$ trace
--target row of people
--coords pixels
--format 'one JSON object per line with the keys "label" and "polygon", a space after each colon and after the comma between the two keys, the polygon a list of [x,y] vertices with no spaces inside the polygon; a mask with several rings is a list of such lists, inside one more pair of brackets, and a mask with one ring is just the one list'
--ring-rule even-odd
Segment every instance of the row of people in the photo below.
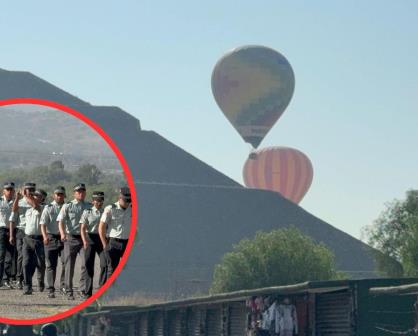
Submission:
{"label": "row of people", "polygon": [[81,284],[82,296],[86,298],[92,296],[95,258],[96,254],[100,257],[100,273],[99,284],[102,285],[110,277],[117,266],[126,248],[130,230],[131,220],[131,195],[128,188],[121,188],[118,201],[108,206],[103,209],[104,193],[99,191],[93,192],[92,203],[85,202],[86,192],[85,184],[81,183],[74,186],[74,200],[65,203],[65,188],[60,186],[55,189],[53,195],[53,201],[47,205],[43,203],[47,194],[42,190],[37,190],[35,183],[25,183],[22,192],[15,192],[15,186],[13,182],[5,182],[3,190],[3,194],[0,204],[0,280],[6,268],[6,284],[10,284],[9,280],[11,276],[10,267],[5,259],[7,253],[11,256],[18,255],[15,259],[17,283],[18,288],[23,289],[25,295],[32,294],[32,278],[36,269],[38,269],[38,281],[41,292],[44,286],[45,267],[48,297],[55,298],[55,285],[58,260],[61,254],[63,266],[62,276],[65,292],[69,299],[74,299],[73,286],[73,278],[77,256],[81,254]]}

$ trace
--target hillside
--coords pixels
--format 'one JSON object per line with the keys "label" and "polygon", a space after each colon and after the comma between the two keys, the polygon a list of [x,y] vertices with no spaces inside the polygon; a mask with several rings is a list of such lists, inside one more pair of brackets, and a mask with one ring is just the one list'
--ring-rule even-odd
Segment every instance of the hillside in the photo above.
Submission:
{"label": "hillside", "polygon": [[16,105],[9,107],[0,107],[1,118],[0,129],[1,138],[0,145],[0,168],[21,167],[30,167],[42,165],[46,165],[55,160],[61,160],[68,168],[75,168],[84,163],[94,163],[102,169],[106,170],[120,170],[120,166],[113,152],[100,135],[83,122],[66,113],[52,109],[34,108],[29,105]]}

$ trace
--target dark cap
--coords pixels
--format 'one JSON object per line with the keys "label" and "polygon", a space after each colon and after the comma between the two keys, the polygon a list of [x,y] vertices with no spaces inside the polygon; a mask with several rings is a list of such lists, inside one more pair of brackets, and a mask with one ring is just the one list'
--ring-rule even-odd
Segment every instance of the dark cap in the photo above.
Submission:
{"label": "dark cap", "polygon": [[11,188],[14,189],[15,187],[15,183],[13,182],[5,182],[3,186],[3,189]]}
{"label": "dark cap", "polygon": [[83,190],[86,191],[86,187],[84,183],[80,183],[76,185],[75,185],[73,189],[73,191],[79,191]]}
{"label": "dark cap", "polygon": [[104,192],[100,191],[94,191],[92,195],[92,198],[95,199],[99,199],[104,200]]}
{"label": "dark cap", "polygon": [[131,201],[131,193],[128,187],[121,187],[120,190],[120,197],[128,201]]}
{"label": "dark cap", "polygon": [[38,190],[35,190],[33,194],[34,196],[47,197],[45,196],[46,192],[40,189],[36,189]]}
{"label": "dark cap", "polygon": [[24,189],[35,189],[36,187],[36,183],[30,182],[26,182],[24,185]]}
{"label": "dark cap", "polygon": [[38,190],[45,199],[47,196],[47,192],[46,191],[42,189],[38,189]]}
{"label": "dark cap", "polygon": [[65,187],[63,186],[58,186],[54,189],[54,193],[57,194],[61,193],[64,194],[66,193]]}

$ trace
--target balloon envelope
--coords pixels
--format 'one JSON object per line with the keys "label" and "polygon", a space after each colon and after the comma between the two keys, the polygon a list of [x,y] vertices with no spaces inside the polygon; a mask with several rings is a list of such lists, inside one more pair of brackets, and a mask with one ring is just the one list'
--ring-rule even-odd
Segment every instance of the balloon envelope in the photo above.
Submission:
{"label": "balloon envelope", "polygon": [[212,74],[212,92],[219,107],[245,141],[250,143],[256,148],[287,107],[293,95],[295,83],[294,73],[287,59],[275,50],[261,46],[245,46],[233,50],[221,58],[216,65]]}
{"label": "balloon envelope", "polygon": [[252,159],[248,158],[244,166],[243,172],[244,182],[247,187],[269,190],[278,192],[288,199],[298,204],[301,201],[311,185],[313,177],[313,170],[312,165],[308,157],[298,150],[286,147],[271,147],[255,151],[256,157]]}

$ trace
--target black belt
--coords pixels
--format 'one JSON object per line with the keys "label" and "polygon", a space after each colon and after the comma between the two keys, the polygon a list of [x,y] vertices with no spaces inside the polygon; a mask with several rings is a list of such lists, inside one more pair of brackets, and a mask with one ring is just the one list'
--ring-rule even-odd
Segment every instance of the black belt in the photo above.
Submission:
{"label": "black belt", "polygon": [[55,238],[56,239],[60,239],[61,238],[59,234],[54,234],[48,233],[48,237]]}
{"label": "black belt", "polygon": [[42,240],[43,238],[43,236],[41,235],[26,235],[26,237],[28,237],[32,239],[38,240]]}
{"label": "black belt", "polygon": [[122,239],[110,237],[110,240],[113,240],[119,242],[125,242],[129,239]]}
{"label": "black belt", "polygon": [[8,230],[10,228],[4,227],[0,227],[0,230]]}
{"label": "black belt", "polygon": [[69,237],[74,238],[81,239],[81,235],[79,234],[68,234]]}

